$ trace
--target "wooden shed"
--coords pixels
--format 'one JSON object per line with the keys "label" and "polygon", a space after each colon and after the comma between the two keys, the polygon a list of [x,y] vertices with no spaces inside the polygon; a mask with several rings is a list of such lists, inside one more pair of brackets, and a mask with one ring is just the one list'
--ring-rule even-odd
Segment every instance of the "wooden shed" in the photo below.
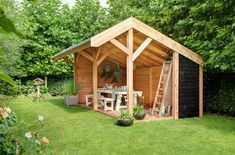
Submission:
{"label": "wooden shed", "polygon": [[[102,73],[105,66],[112,68],[119,67],[121,71],[121,76],[120,80],[115,82],[116,87],[126,86],[127,109],[132,115],[134,102],[133,95],[135,90],[141,91],[143,103],[145,107],[150,109],[152,116],[155,110],[160,105],[170,105],[170,116],[175,119],[181,118],[203,116],[203,58],[189,49],[133,17],[129,18],[94,36],[78,44],[72,46],[55,55],[51,58],[54,62],[62,59],[70,63],[74,66],[74,79],[76,84],[80,84],[82,89],[79,93],[79,103],[85,104],[85,95],[92,94],[93,100],[93,109],[98,110],[98,95],[99,88],[103,88],[108,83],[113,83],[113,78],[107,79],[102,78]],[[75,60],[69,60],[67,56],[73,54]]]}

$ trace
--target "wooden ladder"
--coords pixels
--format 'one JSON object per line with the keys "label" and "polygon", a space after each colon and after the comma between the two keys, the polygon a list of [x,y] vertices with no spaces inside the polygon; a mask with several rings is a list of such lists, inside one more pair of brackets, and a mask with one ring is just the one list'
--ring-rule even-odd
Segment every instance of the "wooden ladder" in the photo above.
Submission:
{"label": "wooden ladder", "polygon": [[159,80],[156,93],[154,102],[153,107],[151,111],[151,114],[154,115],[154,113],[156,110],[156,106],[157,104],[160,105],[164,104],[165,96],[167,92],[166,93],[169,83],[169,82],[171,75],[172,65],[172,61],[164,61],[163,64]]}

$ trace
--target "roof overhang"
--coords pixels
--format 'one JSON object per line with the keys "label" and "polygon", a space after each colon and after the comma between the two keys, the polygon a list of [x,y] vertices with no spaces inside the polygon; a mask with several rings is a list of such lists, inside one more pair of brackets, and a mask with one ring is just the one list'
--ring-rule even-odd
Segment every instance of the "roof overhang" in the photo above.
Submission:
{"label": "roof overhang", "polygon": [[51,57],[51,60],[54,62],[64,58],[65,57],[70,54],[75,54],[73,53],[78,52],[90,47],[90,39],[90,38],[83,41],[78,44],[76,44],[66,49],[65,49],[59,53]]}
{"label": "roof overhang", "polygon": [[199,64],[203,64],[203,60],[201,56],[182,45],[170,38],[149,26],[138,20],[132,17],[131,17],[127,19],[94,36],[88,39],[70,47],[57,54],[52,57],[52,61],[56,61],[60,59],[62,59],[68,55],[73,53],[78,52],[90,47],[99,47],[127,31],[131,29],[132,28],[142,33],[152,39],[156,41],[166,47],[182,55]]}

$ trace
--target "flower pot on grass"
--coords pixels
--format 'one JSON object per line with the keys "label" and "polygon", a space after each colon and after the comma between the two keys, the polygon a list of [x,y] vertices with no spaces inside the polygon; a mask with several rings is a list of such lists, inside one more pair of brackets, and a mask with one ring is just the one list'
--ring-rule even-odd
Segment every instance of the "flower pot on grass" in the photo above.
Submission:
{"label": "flower pot on grass", "polygon": [[78,105],[78,95],[66,95],[65,98],[64,102],[66,106],[67,104],[68,106],[71,105]]}
{"label": "flower pot on grass", "polygon": [[137,120],[143,120],[145,118],[146,114],[145,112],[139,112],[141,113],[136,113],[134,114],[134,118]]}
{"label": "flower pot on grass", "polygon": [[134,119],[130,114],[129,116],[128,112],[121,111],[121,115],[120,116],[117,120],[117,125],[122,126],[131,126],[133,124],[134,120]]}
{"label": "flower pot on grass", "polygon": [[134,108],[134,118],[137,120],[143,120],[145,118],[146,114],[144,111],[144,109],[143,105],[139,104],[137,104]]}
{"label": "flower pot on grass", "polygon": [[70,105],[78,105],[78,93],[80,89],[79,85],[75,86],[74,82],[72,81],[74,80],[69,80],[71,81],[67,81],[64,85],[64,90],[63,90],[66,95],[65,96],[64,104],[69,106]]}

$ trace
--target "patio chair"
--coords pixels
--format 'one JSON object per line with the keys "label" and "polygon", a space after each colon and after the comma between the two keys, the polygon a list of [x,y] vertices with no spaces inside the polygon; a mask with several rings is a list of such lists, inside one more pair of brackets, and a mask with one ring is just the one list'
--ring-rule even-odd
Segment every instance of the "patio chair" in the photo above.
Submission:
{"label": "patio chair", "polygon": [[98,103],[102,103],[100,104],[104,107],[104,111],[109,111],[107,110],[113,111],[114,103],[115,99],[111,98],[101,97],[98,98]]}

